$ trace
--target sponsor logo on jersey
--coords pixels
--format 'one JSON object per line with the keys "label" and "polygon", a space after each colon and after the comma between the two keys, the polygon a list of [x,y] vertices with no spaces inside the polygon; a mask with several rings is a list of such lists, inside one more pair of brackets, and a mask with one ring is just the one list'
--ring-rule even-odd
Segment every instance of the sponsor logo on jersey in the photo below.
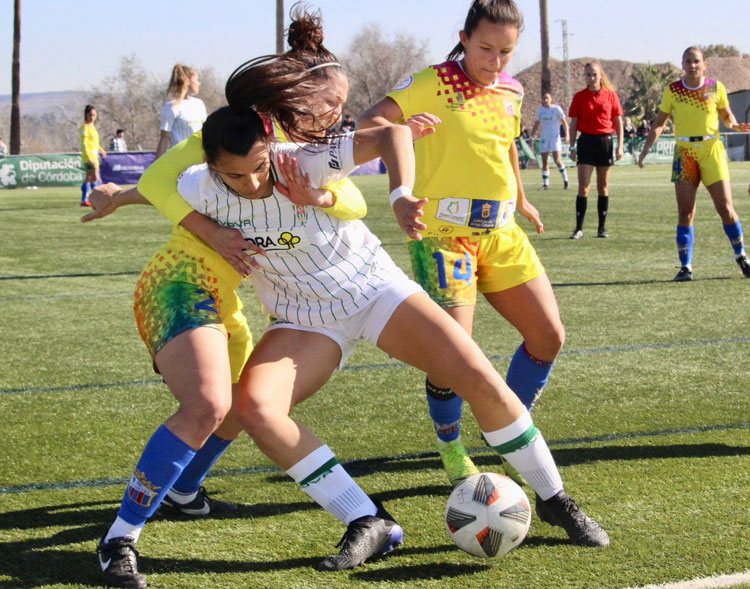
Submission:
{"label": "sponsor logo on jersey", "polygon": [[469,217],[471,200],[467,198],[444,198],[439,201],[438,205],[438,209],[435,216],[437,219],[459,225],[465,226]]}
{"label": "sponsor logo on jersey", "polygon": [[476,228],[489,229],[496,227],[497,220],[500,209],[500,201],[492,201],[477,199],[471,201],[471,211],[468,226]]}
{"label": "sponsor logo on jersey", "polygon": [[301,242],[302,238],[288,231],[284,231],[276,237],[269,235],[260,235],[252,237],[246,237],[245,240],[251,242],[267,251],[288,251],[294,249]]}
{"label": "sponsor logo on jersey", "polygon": [[331,169],[341,170],[342,166],[343,156],[342,158],[341,139],[335,139],[329,144],[328,157],[328,164]]}
{"label": "sponsor logo on jersey", "polygon": [[410,75],[405,79],[398,83],[393,90],[396,91],[404,90],[410,87],[412,84],[414,80],[413,76]]}

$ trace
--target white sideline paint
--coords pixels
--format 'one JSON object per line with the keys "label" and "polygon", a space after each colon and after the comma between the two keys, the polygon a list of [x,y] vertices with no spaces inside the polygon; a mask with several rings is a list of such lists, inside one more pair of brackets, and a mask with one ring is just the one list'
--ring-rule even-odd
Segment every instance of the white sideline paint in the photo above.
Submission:
{"label": "white sideline paint", "polygon": [[688,581],[683,581],[656,585],[656,584],[630,589],[712,589],[732,587],[736,587],[744,585],[750,585],[750,570],[744,572],[728,575],[722,575],[695,579]]}

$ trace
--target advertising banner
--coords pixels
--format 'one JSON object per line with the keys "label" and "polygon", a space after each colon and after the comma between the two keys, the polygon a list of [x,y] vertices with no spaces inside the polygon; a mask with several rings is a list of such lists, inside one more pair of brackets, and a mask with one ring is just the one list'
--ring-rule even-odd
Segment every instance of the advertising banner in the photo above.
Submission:
{"label": "advertising banner", "polygon": [[80,154],[45,154],[35,155],[8,156],[0,159],[0,187],[4,188],[64,186],[80,186],[85,177],[82,165]]}
{"label": "advertising banner", "polygon": [[108,157],[101,160],[100,170],[102,182],[113,182],[120,185],[133,184],[137,184],[142,174],[155,160],[155,152],[128,152],[126,153],[110,153]]}
{"label": "advertising banner", "polygon": [[[8,156],[0,159],[0,187],[8,188],[68,186],[79,186],[83,183],[85,176],[80,154],[40,154],[32,155]],[[131,152],[127,153],[112,153],[106,158],[102,158],[100,170],[102,182],[114,182],[118,184],[136,184],[144,171],[155,159],[155,152]]]}

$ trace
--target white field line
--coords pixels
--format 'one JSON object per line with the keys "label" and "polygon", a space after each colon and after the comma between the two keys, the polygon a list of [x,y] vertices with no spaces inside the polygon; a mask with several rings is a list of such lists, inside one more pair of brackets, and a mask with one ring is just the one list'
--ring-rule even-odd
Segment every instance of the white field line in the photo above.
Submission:
{"label": "white field line", "polygon": [[654,584],[630,589],[712,589],[734,587],[745,585],[750,585],[750,570],[740,573],[710,577],[699,578],[687,581],[661,584]]}

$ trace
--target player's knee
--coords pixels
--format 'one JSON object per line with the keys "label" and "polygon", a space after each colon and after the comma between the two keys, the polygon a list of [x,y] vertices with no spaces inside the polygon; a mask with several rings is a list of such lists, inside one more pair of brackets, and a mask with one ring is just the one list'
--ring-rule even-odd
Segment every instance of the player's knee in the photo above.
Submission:
{"label": "player's knee", "polygon": [[218,394],[204,396],[200,399],[181,409],[182,413],[187,413],[191,422],[195,428],[195,432],[207,432],[208,435],[213,432],[221,425],[231,408],[231,394]]}

